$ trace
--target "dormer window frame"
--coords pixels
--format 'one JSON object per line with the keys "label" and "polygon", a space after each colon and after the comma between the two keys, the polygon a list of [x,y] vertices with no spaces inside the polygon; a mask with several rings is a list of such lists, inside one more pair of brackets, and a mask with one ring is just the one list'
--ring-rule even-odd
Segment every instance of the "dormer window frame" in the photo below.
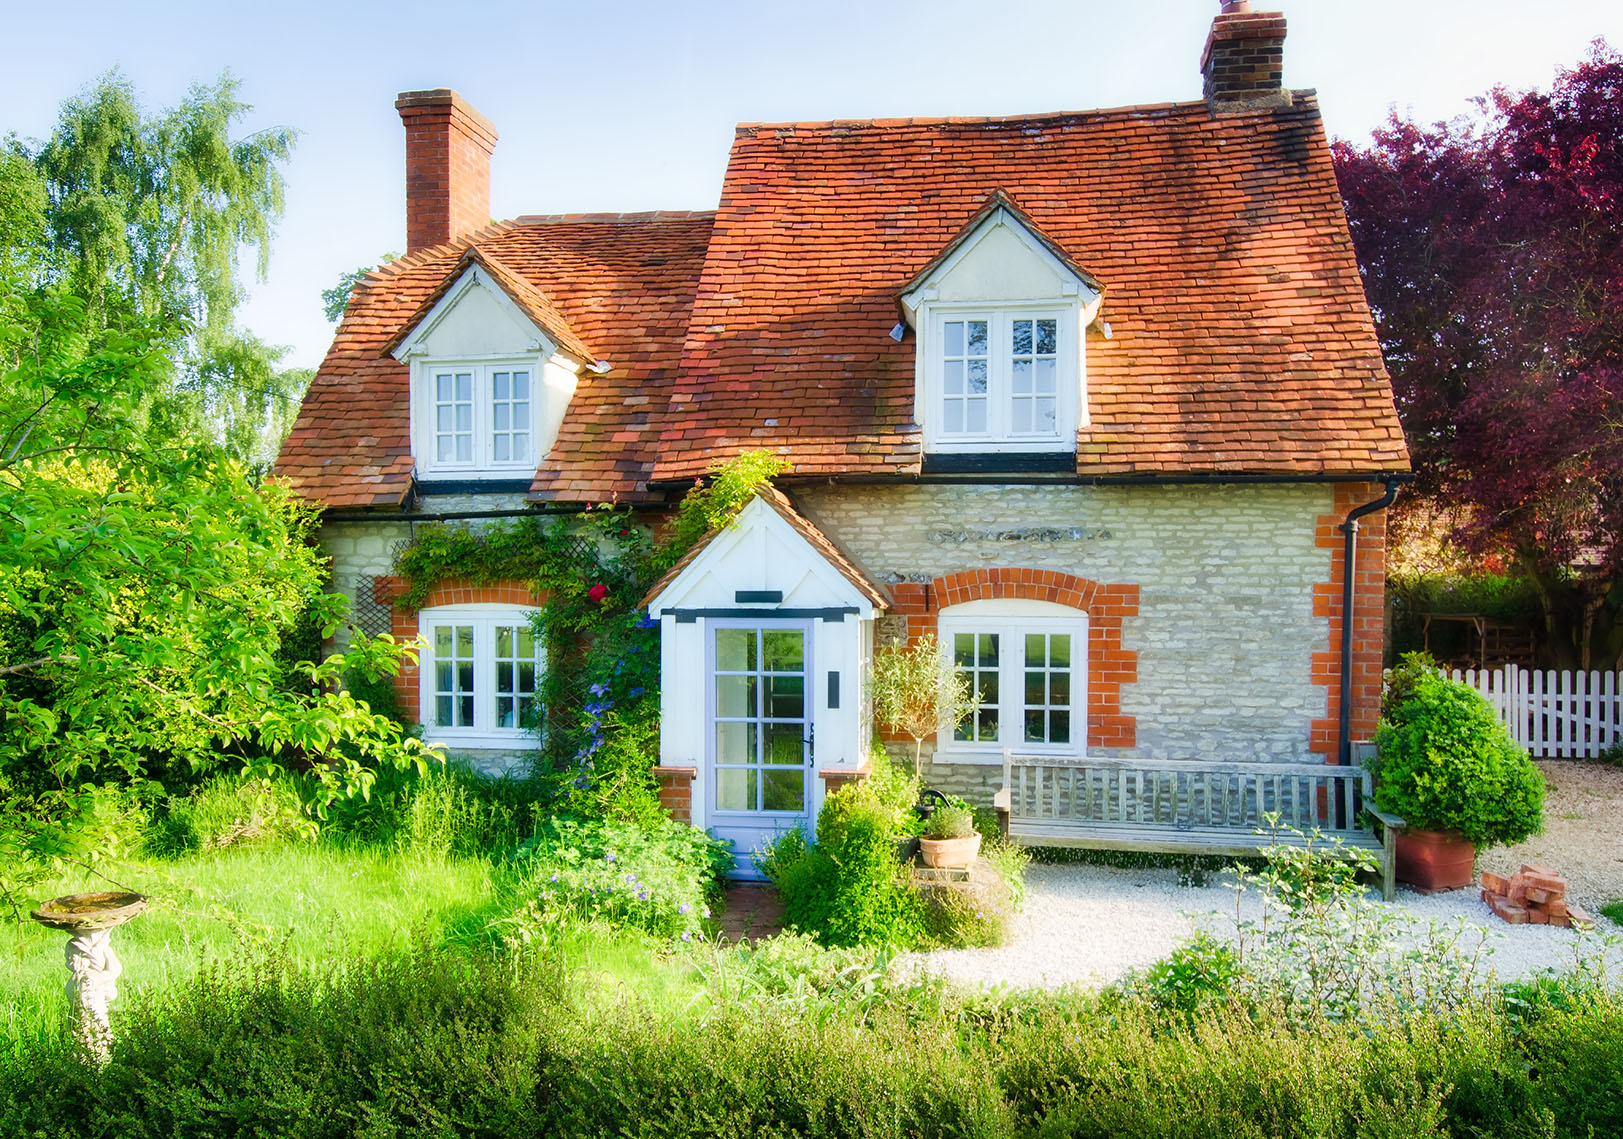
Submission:
{"label": "dormer window frame", "polygon": [[[536,449],[543,427],[541,375],[549,354],[540,353],[461,358],[420,356],[410,361],[412,452],[417,476],[427,482],[437,478],[511,478],[534,474],[541,458]],[[440,377],[449,377],[454,388],[460,376],[468,376],[471,389],[471,458],[441,459],[439,452]],[[504,375],[508,386],[508,409],[511,414],[513,377],[518,372],[527,376],[528,417],[523,429],[529,441],[525,453],[502,460],[496,458],[498,432],[512,436],[514,424],[499,424],[497,389]]]}
{"label": "dormer window frame", "polygon": [[[904,320],[915,332],[915,420],[921,425],[926,454],[1074,454],[1078,432],[1088,427],[1086,338],[1089,326],[1099,317],[1104,287],[1068,259],[1000,192],[911,284],[899,298]],[[968,255],[997,229],[1005,228],[1053,271],[1059,285],[1053,294],[1032,296],[963,296],[960,290],[945,296],[941,284]],[[1056,431],[1049,433],[1015,431],[1013,400],[1026,393],[1016,391],[1013,328],[1018,319],[1058,319]],[[949,346],[945,332],[947,323],[978,318],[989,321],[986,431],[951,431],[946,420]]]}

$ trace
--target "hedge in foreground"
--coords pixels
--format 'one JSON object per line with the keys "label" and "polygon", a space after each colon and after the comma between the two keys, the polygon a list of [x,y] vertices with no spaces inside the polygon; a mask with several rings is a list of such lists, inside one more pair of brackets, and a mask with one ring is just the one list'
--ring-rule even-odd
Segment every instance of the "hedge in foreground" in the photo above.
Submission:
{"label": "hedge in foreground", "polygon": [[211,975],[128,1016],[109,1066],[97,1071],[54,1044],[0,1059],[0,1134],[60,1136],[661,1136],[1430,1136],[1623,1135],[1623,999],[1558,990],[1511,1015],[1485,1004],[1443,1022],[1416,1018],[1372,1031],[1324,1022],[1308,1033],[1269,1016],[1224,1009],[1185,1022],[1118,998],[1083,995],[953,998],[925,988],[846,1000],[813,991],[774,1001],[715,1001],[666,1020],[631,1002],[584,1012],[569,999],[569,978],[536,957],[475,960],[422,950],[317,976],[265,968],[250,976]]}

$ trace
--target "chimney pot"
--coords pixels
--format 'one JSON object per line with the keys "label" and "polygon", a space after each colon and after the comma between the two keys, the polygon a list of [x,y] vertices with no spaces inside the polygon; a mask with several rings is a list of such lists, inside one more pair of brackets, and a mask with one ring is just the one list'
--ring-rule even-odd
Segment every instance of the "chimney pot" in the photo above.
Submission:
{"label": "chimney pot", "polygon": [[493,125],[456,92],[447,88],[400,93],[395,104],[406,134],[406,176],[407,252],[445,243],[485,225],[490,221],[490,157],[498,137]]}

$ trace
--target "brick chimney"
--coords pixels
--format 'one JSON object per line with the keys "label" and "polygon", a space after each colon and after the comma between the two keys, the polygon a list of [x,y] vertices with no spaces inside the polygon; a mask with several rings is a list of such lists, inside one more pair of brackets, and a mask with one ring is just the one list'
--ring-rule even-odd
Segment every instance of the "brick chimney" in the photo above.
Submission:
{"label": "brick chimney", "polygon": [[490,223],[490,157],[498,137],[492,124],[454,91],[447,89],[402,92],[394,103],[406,130],[406,203],[408,252],[442,243]]}
{"label": "brick chimney", "polygon": [[1214,20],[1202,53],[1200,66],[1204,79],[1204,98],[1213,109],[1287,105],[1292,101],[1282,85],[1283,42],[1286,35],[1286,20],[1281,12],[1251,12],[1248,0],[1221,0],[1221,12]]}

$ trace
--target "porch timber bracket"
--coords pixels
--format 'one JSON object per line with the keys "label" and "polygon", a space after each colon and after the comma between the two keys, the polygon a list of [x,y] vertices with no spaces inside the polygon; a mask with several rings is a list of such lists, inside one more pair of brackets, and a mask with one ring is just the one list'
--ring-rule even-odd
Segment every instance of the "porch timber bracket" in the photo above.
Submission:
{"label": "porch timber bracket", "polygon": [[826,622],[841,623],[848,616],[859,615],[857,607],[802,608],[780,608],[768,609],[754,608],[718,607],[720,608],[672,609],[663,611],[674,617],[677,623],[693,623],[702,618],[793,619],[818,619]]}
{"label": "porch timber bracket", "polygon": [[[1379,866],[1383,896],[1390,901],[1395,895],[1396,835],[1406,825],[1400,817],[1375,809],[1371,774],[1363,767],[1325,764],[1212,763],[1138,760],[1067,759],[1004,751],[1003,786],[993,799],[1004,837],[1021,845],[1143,851],[1198,855],[1255,856],[1271,845],[1313,846],[1329,852],[1339,838],[1342,850],[1369,852]],[[1278,815],[1277,828],[1269,825],[1271,815]]]}

